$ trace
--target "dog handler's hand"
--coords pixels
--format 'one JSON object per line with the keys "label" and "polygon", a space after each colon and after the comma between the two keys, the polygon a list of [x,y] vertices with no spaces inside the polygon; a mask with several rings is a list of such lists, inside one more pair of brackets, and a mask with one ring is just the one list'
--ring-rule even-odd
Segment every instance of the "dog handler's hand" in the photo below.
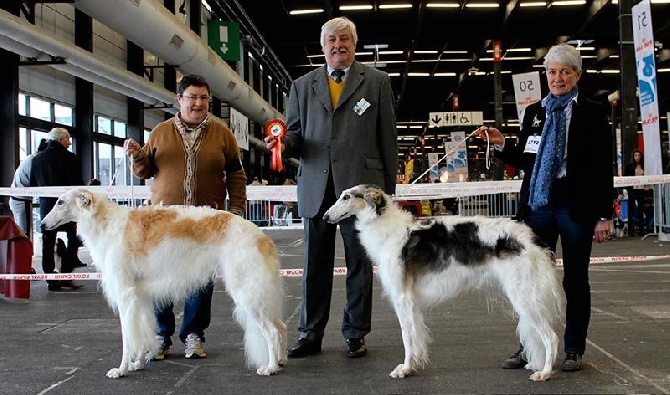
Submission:
{"label": "dog handler's hand", "polygon": [[608,240],[612,230],[612,224],[610,220],[599,220],[596,224],[594,231],[595,239],[597,243],[600,243]]}
{"label": "dog handler's hand", "polygon": [[126,155],[129,156],[133,155],[139,151],[141,147],[140,146],[134,139],[130,138],[124,141],[124,145],[123,145]]}
{"label": "dog handler's hand", "polygon": [[497,145],[504,145],[504,137],[498,129],[493,127],[481,126],[474,132],[474,136],[478,137],[485,140],[487,139],[487,132],[488,134],[488,138],[491,143]]}
{"label": "dog handler's hand", "polygon": [[265,144],[266,142],[266,147],[269,151],[270,150],[277,144],[277,137],[273,136],[267,136],[264,139]]}

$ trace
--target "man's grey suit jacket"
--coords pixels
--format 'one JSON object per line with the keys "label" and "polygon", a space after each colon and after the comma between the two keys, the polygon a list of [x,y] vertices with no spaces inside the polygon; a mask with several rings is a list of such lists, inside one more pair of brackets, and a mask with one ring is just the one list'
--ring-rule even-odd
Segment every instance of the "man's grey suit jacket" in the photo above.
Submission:
{"label": "man's grey suit jacket", "polygon": [[334,110],[331,104],[326,67],[320,67],[295,80],[291,86],[287,110],[287,121],[288,133],[284,141],[285,147],[284,156],[297,158],[300,162],[297,177],[298,209],[300,217],[313,218],[317,213],[322,203],[330,170],[334,181],[335,192],[338,196],[343,190],[359,184],[376,184],[390,194],[395,192],[396,175],[398,162],[395,103],[388,74],[355,61],[348,71],[342,93]]}

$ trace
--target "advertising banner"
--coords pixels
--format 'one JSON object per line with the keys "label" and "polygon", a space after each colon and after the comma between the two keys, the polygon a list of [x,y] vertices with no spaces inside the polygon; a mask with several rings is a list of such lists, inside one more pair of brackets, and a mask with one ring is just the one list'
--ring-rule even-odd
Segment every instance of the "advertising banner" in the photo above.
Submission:
{"label": "advertising banner", "polygon": [[514,88],[516,104],[519,122],[521,123],[527,106],[541,100],[541,88],[539,71],[512,75]]}
{"label": "advertising banner", "polygon": [[644,163],[645,175],[658,175],[662,174],[660,135],[660,120],[658,104],[658,96],[655,61],[654,56],[654,44],[650,0],[644,0],[632,7],[633,32],[637,75],[638,79],[640,114],[644,139]]}
{"label": "advertising banner", "polygon": [[247,117],[238,111],[231,107],[230,110],[230,127],[237,141],[239,148],[248,151],[249,149],[249,121]]}
{"label": "advertising banner", "polygon": [[468,180],[468,171],[467,148],[465,144],[462,144],[465,139],[465,132],[451,132],[451,141],[445,143],[445,154],[448,154],[446,161],[446,166],[448,174],[448,182],[463,182]]}

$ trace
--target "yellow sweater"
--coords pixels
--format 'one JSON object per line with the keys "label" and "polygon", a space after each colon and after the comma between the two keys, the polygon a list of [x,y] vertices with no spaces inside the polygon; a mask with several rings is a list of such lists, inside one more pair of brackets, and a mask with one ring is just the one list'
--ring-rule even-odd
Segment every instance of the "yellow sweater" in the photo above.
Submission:
{"label": "yellow sweater", "polygon": [[345,82],[345,81],[340,82],[342,83],[336,83],[332,78],[328,78],[328,82],[329,86],[331,103],[333,110],[336,106],[344,86]]}

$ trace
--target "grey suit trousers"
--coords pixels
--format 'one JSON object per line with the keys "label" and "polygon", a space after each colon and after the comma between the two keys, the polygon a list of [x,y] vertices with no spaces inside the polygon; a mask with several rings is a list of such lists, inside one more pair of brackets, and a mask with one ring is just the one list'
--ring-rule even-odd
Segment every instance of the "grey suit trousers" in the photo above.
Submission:
{"label": "grey suit trousers", "polygon": [[[332,294],[336,231],[338,225],[330,224],[322,220],[323,214],[336,200],[332,179],[330,179],[323,202],[318,214],[313,218],[304,220],[305,234],[305,253],[302,282],[302,302],[299,325],[299,337],[314,340],[322,339],[329,316]],[[358,238],[358,232],[354,226],[354,217],[339,222],[340,231],[344,244],[347,271],[346,280],[346,302],[342,322],[342,333],[345,338],[363,338],[371,331],[372,290],[373,276],[371,263]]]}

